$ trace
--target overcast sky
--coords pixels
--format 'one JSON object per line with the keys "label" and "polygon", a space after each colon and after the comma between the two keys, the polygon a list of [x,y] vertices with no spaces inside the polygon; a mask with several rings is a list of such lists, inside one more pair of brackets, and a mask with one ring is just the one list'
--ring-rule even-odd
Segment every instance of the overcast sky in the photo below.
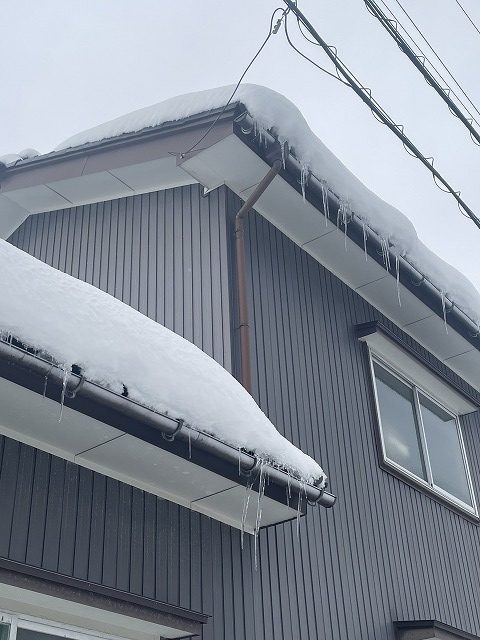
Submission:
{"label": "overcast sky", "polygon": [[[272,10],[283,3],[272,0],[244,0],[240,3],[216,0],[53,0],[4,2],[0,26],[1,92],[0,111],[0,155],[32,147],[46,153],[70,135],[130,111],[182,93],[234,83],[266,35]],[[422,240],[435,252],[467,275],[480,290],[480,230],[461,215],[454,199],[438,190],[426,168],[407,154],[394,135],[378,123],[356,95],[303,60],[288,47],[282,32],[272,38],[244,81],[266,85],[284,94],[300,108],[313,130],[353,173],[377,194],[404,212],[414,223]],[[328,42],[337,46],[340,56],[397,122],[405,125],[405,132],[427,156],[434,156],[436,165],[476,213],[480,216],[480,147],[476,147],[465,128],[450,112],[365,7],[362,0],[299,0],[299,5]],[[403,4],[480,110],[480,37],[453,0],[401,0]],[[320,64],[329,65],[323,52],[296,36],[295,41]],[[461,0],[464,7],[480,26],[480,0]],[[413,30],[394,0],[385,0],[412,34]]]}

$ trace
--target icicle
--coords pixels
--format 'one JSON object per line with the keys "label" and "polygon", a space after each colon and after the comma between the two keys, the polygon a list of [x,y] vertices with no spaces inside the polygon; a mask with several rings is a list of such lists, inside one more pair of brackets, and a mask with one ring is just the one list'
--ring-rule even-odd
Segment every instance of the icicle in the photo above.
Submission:
{"label": "icicle", "polygon": [[42,398],[45,399],[46,395],[48,380],[48,374],[46,374],[44,380],[44,384],[43,389]]}
{"label": "icicle", "polygon": [[344,239],[345,249],[347,249],[347,230],[348,226],[351,216],[351,207],[349,201],[341,199],[339,205],[337,212],[337,228],[340,228],[340,224],[342,224],[344,229]]}
{"label": "icicle", "polygon": [[242,449],[240,445],[238,448],[238,475],[241,476],[241,459]]}
{"label": "icicle", "polygon": [[368,229],[367,224],[363,221],[362,220],[363,240],[364,248],[365,260],[367,263],[368,259],[367,245],[368,233]]}
{"label": "icicle", "polygon": [[385,267],[387,271],[390,271],[391,267],[389,249],[389,243],[388,238],[381,237],[380,239],[381,243],[382,257]]}
{"label": "icicle", "polygon": [[290,507],[291,493],[291,475],[290,471],[287,470],[287,485],[286,489],[287,503],[287,507]]}
{"label": "icicle", "polygon": [[242,516],[241,523],[241,548],[243,551],[243,543],[245,530],[245,526],[252,487],[252,483],[250,480],[247,482],[246,489],[244,499]]}
{"label": "icicle", "polygon": [[189,461],[191,458],[191,450],[192,452],[191,445],[191,428],[189,428],[188,431],[188,449]]}
{"label": "icicle", "polygon": [[306,186],[308,182],[309,174],[309,170],[307,166],[303,164],[301,168],[300,178],[300,182],[301,186],[303,202],[305,203],[305,194]]}
{"label": "icicle", "polygon": [[446,315],[446,299],[445,294],[442,290],[440,293],[441,297],[442,310],[444,322],[445,330],[448,335],[448,329]]}
{"label": "icicle", "polygon": [[328,192],[328,187],[325,180],[321,180],[322,201],[325,220],[325,225],[328,226],[328,223],[330,215],[329,209]]}
{"label": "icicle", "polygon": [[281,143],[281,156],[282,164],[284,171],[286,168],[286,157],[285,150],[286,152],[285,146],[286,148],[286,143],[285,141]]}
{"label": "icicle", "polygon": [[262,504],[265,488],[266,463],[262,459],[260,466],[259,485],[258,489],[257,502],[257,508],[255,525],[254,532],[254,545],[255,565],[255,569],[257,569],[258,547],[258,536],[260,527],[262,511]]}
{"label": "icicle", "polygon": [[64,373],[63,378],[62,386],[61,401],[61,405],[59,417],[58,422],[60,423],[62,419],[63,415],[63,412],[65,396],[67,384],[68,376],[68,371],[66,367],[64,367],[63,370]]}
{"label": "icicle", "polygon": [[395,255],[396,277],[396,282],[397,294],[398,302],[400,307],[402,306],[400,294],[400,284],[399,280],[400,274],[400,258],[399,254]]}
{"label": "icicle", "polygon": [[297,513],[296,517],[297,523],[297,539],[299,538],[300,524],[300,520],[302,511],[301,506],[302,508],[302,489],[306,496],[306,489],[305,482],[301,480],[301,490],[299,491],[298,498]]}

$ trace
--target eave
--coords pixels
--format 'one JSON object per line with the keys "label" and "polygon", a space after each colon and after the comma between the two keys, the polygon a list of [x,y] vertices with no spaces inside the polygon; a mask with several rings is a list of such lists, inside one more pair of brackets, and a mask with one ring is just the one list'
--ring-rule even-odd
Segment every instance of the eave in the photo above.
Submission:
{"label": "eave", "polygon": [[256,532],[257,499],[249,500],[247,514],[242,518],[247,488],[258,494],[262,472],[269,479],[260,498],[262,509],[261,528],[296,518],[305,513],[307,502],[332,506],[336,499],[330,493],[300,481],[277,468],[204,433],[191,429],[180,420],[154,411],[106,388],[86,380],[78,373],[67,372],[49,360],[34,354],[17,345],[0,341],[0,433],[159,496],[250,533]]}

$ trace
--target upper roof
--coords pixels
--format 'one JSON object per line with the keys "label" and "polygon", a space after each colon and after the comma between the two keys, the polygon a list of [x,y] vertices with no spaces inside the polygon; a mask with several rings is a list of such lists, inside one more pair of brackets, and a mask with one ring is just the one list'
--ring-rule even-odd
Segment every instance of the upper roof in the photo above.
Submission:
{"label": "upper roof", "polygon": [[[254,85],[241,85],[235,95],[235,105],[223,110],[232,93],[232,86],[177,97],[137,111],[76,135],[60,144],[53,153],[16,163],[6,171],[0,198],[0,226],[11,232],[27,213],[55,209],[197,181],[210,189],[224,183],[244,198],[266,171],[270,153],[278,141],[284,154],[284,169],[255,208],[290,237],[476,387],[480,387],[479,331],[480,317],[480,293],[467,278],[430,251],[419,239],[412,224],[405,216],[372,193],[333,155],[313,133],[297,108],[279,93]],[[211,126],[208,136],[197,145],[202,133]],[[320,224],[318,212],[325,213],[325,222]],[[367,254],[374,259],[365,262]]]}

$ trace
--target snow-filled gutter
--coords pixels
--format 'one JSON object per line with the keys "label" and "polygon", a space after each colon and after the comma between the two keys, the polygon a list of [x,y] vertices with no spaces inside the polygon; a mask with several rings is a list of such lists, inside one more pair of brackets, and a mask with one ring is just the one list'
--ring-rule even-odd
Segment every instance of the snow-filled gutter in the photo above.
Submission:
{"label": "snow-filled gutter", "polygon": [[[284,165],[279,175],[284,179],[334,224],[338,224],[344,233],[382,267],[387,268],[386,264],[396,265],[398,260],[398,280],[404,286],[471,344],[475,348],[480,351],[480,328],[467,314],[450,300],[418,270],[401,256],[397,256],[388,246],[388,257],[386,261],[385,246],[380,236],[368,226],[368,242],[365,243],[365,225],[360,218],[350,211],[346,220],[341,211],[341,198],[323,185],[321,178],[311,173],[304,175],[302,165],[288,148],[284,156]],[[271,132],[262,130],[260,137],[254,120],[242,105],[234,123],[234,133],[268,164],[273,147],[278,145],[278,139]],[[397,278],[396,268],[390,267],[390,273]],[[326,198],[328,198],[328,206],[324,207]]]}
{"label": "snow-filled gutter", "polygon": [[[240,450],[221,441],[210,435],[191,428],[182,421],[152,410],[132,400],[128,396],[116,393],[100,385],[85,379],[80,373],[74,372],[65,373],[64,369],[51,361],[27,350],[21,345],[0,338],[0,375],[18,384],[22,373],[29,378],[41,378],[45,383],[43,391],[51,398],[84,414],[85,408],[83,401],[95,405],[105,416],[105,410],[114,412],[128,419],[122,425],[123,430],[146,441],[151,441],[145,433],[161,434],[165,447],[177,453],[176,444],[180,443],[191,452],[197,451],[217,459],[228,466],[228,476],[236,478],[239,483],[255,487],[259,480],[261,465],[266,464],[256,456]],[[270,481],[264,491],[283,496],[290,495],[295,496],[300,505],[305,509],[305,499],[308,503],[330,508],[335,504],[336,497],[326,490],[300,480],[268,463],[264,471]],[[139,432],[137,428],[129,429],[129,419],[146,430]],[[28,385],[34,391],[36,386]],[[97,418],[98,411],[94,411]]]}

